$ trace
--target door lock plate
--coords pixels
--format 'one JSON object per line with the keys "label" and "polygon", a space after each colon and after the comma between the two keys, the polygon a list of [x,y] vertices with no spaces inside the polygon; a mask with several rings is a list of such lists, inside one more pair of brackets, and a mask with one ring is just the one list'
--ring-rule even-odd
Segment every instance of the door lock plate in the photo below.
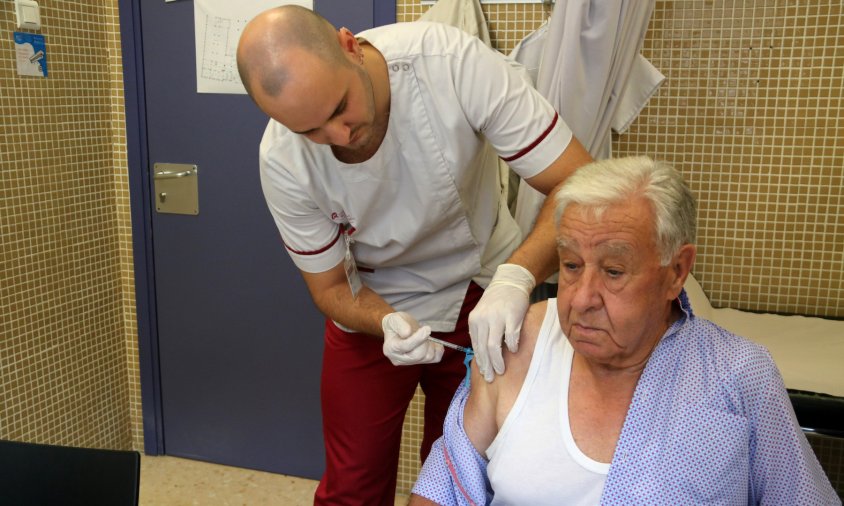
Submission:
{"label": "door lock plate", "polygon": [[198,197],[198,165],[190,164],[156,163],[154,167],[154,183],[155,207],[157,212],[162,213],[195,215],[199,214]]}

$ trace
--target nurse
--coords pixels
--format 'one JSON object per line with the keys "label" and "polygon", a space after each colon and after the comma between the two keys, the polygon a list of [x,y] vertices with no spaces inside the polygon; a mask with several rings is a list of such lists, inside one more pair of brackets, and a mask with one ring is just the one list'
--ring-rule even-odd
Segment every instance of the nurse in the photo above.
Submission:
{"label": "nurse", "polygon": [[550,105],[532,87],[522,72],[475,38],[449,26],[419,22],[378,27],[358,34],[334,26],[308,9],[286,5],[260,14],[245,27],[237,52],[240,76],[253,101],[271,118],[260,145],[260,172],[264,194],[289,255],[301,272],[316,306],[327,316],[321,390],[327,468],[315,494],[315,504],[393,504],[402,426],[405,412],[418,384],[426,394],[424,437],[420,451],[423,461],[440,432],[449,402],[464,374],[463,355],[426,340],[431,336],[475,349],[476,361],[487,381],[503,372],[502,341],[514,352],[535,279],[544,279],[557,270],[551,205],[543,209],[533,232],[523,241],[502,197],[497,156],[535,188],[547,194],[591,158]]}

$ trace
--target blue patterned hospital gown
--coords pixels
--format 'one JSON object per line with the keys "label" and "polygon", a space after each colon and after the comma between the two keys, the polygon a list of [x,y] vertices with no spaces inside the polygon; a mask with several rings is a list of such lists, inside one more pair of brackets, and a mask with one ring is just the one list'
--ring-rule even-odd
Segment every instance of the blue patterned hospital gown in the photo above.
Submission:
{"label": "blue patterned hospital gown", "polygon": [[[834,492],[797,422],[778,370],[766,349],[693,315],[685,291],[679,298],[685,316],[673,324],[652,354],[636,388],[605,483],[601,504],[639,505],[690,504],[841,505],[841,501]],[[436,441],[412,492],[443,505],[489,504],[493,494],[486,476],[486,460],[477,453],[463,430],[462,416],[470,388],[462,384],[454,397],[446,419],[443,437]]]}

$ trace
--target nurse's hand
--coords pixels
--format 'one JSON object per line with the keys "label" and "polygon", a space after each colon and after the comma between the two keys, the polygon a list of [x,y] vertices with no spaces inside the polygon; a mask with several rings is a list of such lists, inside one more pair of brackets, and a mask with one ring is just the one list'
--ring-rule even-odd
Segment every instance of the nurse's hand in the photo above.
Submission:
{"label": "nurse's hand", "polygon": [[395,365],[406,365],[436,363],[440,361],[443,355],[444,349],[442,345],[427,340],[431,333],[431,328],[427,326],[420,327],[418,322],[410,315],[404,312],[395,312],[386,315],[382,320],[382,328],[384,335],[383,354]]}
{"label": "nurse's hand", "polygon": [[494,377],[493,371],[502,375],[505,369],[502,353],[502,337],[509,350],[514,353],[518,350],[518,344],[522,323],[530,303],[530,295],[536,283],[534,277],[527,269],[515,264],[500,264],[489,285],[468,319],[470,333],[475,360],[482,375],[487,382],[491,382]]}

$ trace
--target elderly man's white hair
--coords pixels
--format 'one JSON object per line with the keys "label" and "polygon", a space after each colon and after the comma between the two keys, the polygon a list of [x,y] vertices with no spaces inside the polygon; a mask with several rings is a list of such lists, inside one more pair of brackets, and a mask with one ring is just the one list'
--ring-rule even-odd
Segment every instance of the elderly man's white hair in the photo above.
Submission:
{"label": "elderly man's white hair", "polygon": [[577,204],[592,212],[598,217],[609,207],[642,196],[650,202],[654,211],[656,223],[656,239],[662,265],[667,265],[683,244],[693,244],[696,238],[696,200],[679,172],[668,164],[655,161],[645,155],[596,161],[580,168],[566,180],[556,195],[556,211],[555,218],[557,226],[568,205]]}

